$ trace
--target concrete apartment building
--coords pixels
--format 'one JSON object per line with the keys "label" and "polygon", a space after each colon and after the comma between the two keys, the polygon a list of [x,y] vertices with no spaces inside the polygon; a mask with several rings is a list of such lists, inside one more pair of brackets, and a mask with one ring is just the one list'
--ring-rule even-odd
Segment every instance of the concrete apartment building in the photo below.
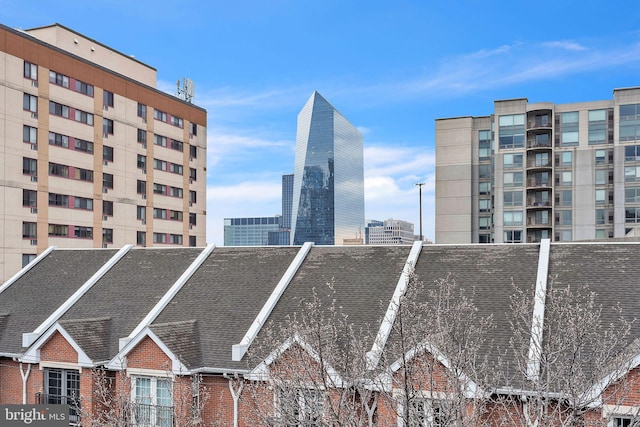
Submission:
{"label": "concrete apartment building", "polygon": [[365,244],[372,245],[382,245],[413,244],[416,239],[414,232],[414,227],[413,223],[401,220],[389,219],[383,221],[371,220],[365,229]]}
{"label": "concrete apartment building", "polygon": [[205,246],[206,110],[156,89],[157,72],[154,68],[61,25],[57,24],[24,31],[0,25],[0,91],[0,245],[3,249],[0,256],[0,278],[7,279],[48,247],[106,248],[134,244],[145,246],[165,245]]}
{"label": "concrete apartment building", "polygon": [[640,88],[614,89],[612,100],[559,104],[544,102],[530,104],[526,98],[495,101],[493,114],[486,116],[436,119],[436,243],[509,243],[538,242],[546,238],[556,241],[571,241],[615,238],[633,235],[640,220]]}

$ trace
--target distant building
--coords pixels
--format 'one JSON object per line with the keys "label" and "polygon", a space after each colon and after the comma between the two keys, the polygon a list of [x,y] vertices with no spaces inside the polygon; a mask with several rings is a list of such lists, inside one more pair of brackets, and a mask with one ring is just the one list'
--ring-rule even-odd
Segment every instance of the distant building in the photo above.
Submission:
{"label": "distant building", "polygon": [[413,244],[417,237],[414,234],[414,227],[413,223],[400,220],[388,219],[384,221],[370,221],[365,230],[366,244],[375,245],[382,245]]}
{"label": "distant building", "polygon": [[280,232],[281,216],[275,216],[273,217],[226,218],[224,220],[224,246],[267,246],[269,243],[269,232]]}
{"label": "distant building", "polygon": [[292,174],[282,175],[282,222],[281,227],[286,230],[290,230],[291,226],[292,207],[293,201],[293,195],[294,175]]}
{"label": "distant building", "polygon": [[315,90],[298,115],[295,164],[294,172],[291,229],[291,243],[296,246],[310,241],[320,245],[344,244],[345,239],[358,238],[364,225],[363,139],[361,133]]}
{"label": "distant building", "polygon": [[157,70],[148,65],[61,25],[55,24],[23,31],[0,25],[0,85],[2,89],[0,101],[0,236],[3,245],[0,254],[0,282],[6,280],[50,246],[69,248],[118,248],[128,244],[144,246],[204,246],[206,242],[205,214],[206,148],[206,111],[202,108],[157,89]]}
{"label": "distant building", "polygon": [[636,234],[640,225],[640,87],[613,90],[613,99],[565,104],[545,102],[530,104],[526,98],[494,101],[494,112],[488,116],[436,119],[436,243],[515,243],[538,242],[546,238],[556,241],[570,241],[618,238]]}

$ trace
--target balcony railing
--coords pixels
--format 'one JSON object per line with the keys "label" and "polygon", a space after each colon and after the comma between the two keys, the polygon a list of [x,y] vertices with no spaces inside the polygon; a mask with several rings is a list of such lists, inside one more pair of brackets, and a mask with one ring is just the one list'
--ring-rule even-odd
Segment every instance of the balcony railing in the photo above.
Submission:
{"label": "balcony railing", "polygon": [[531,179],[527,180],[527,186],[530,187],[550,187],[551,185],[550,180],[542,180]]}
{"label": "balcony railing", "polygon": [[527,141],[527,147],[528,149],[535,148],[551,148],[552,144],[551,140],[543,141],[538,141],[534,139],[531,139]]}
{"label": "balcony railing", "polygon": [[527,167],[528,169],[535,168],[548,168],[552,167],[552,163],[549,159],[549,161],[542,162],[544,161],[535,161],[527,162]]}
{"label": "balcony railing", "polygon": [[69,425],[79,425],[80,421],[80,411],[81,407],[79,398],[77,397],[62,395],[40,393],[36,393],[35,398],[37,404],[41,405],[52,404],[56,404],[69,405]]}
{"label": "balcony railing", "polygon": [[139,427],[173,427],[173,414],[174,416],[173,406],[165,406],[135,403],[133,405],[133,416],[132,425]]}
{"label": "balcony railing", "polygon": [[528,199],[527,202],[527,206],[530,207],[551,207],[551,202],[549,201],[543,201],[532,199]]}

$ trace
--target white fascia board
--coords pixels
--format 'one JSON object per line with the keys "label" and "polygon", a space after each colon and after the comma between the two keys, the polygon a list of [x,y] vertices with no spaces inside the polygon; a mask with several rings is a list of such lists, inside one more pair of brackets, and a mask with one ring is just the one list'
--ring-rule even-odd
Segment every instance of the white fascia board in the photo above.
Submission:
{"label": "white fascia board", "polygon": [[171,372],[176,375],[191,375],[191,372],[166,345],[151,329],[147,326],[137,335],[128,341],[124,347],[104,366],[108,369],[115,370],[122,370],[126,369],[126,358],[129,352],[133,350],[144,338],[149,337],[160,349],[172,362]]}
{"label": "white fascia board", "polygon": [[54,250],[56,249],[56,246],[50,246],[33,260],[5,282],[0,288],[0,293],[1,293],[29,271],[43,259],[47,256]]}
{"label": "white fascia board", "polygon": [[153,322],[158,315],[175,296],[187,281],[197,270],[212,252],[215,248],[215,244],[208,244],[205,248],[162,297],[154,307],[149,312],[145,317],[126,338],[119,338],[120,349],[122,350],[127,343],[134,337],[138,336],[141,331]]}
{"label": "white fascia board", "polygon": [[367,354],[367,359],[368,369],[372,370],[377,366],[395,321],[400,304],[400,300],[405,293],[407,289],[411,274],[414,269],[422,249],[422,241],[416,241],[413,245],[396,286],[394,293],[388,307],[380,326],[378,333],[373,343],[372,348]]}
{"label": "white fascia board", "polygon": [[232,345],[232,361],[241,361],[262,327],[267,320],[273,309],[286,289],[313,246],[313,242],[305,242],[290,265],[274,289],[242,339],[240,343]]}
{"label": "white fascia board", "polygon": [[90,359],[82,349],[69,334],[60,324],[56,323],[53,327],[46,331],[46,333],[40,335],[36,342],[26,351],[20,359],[21,362],[30,363],[40,363],[40,349],[49,339],[54,333],[59,332],[77,353],[78,355],[78,366],[91,368],[95,366],[94,362]]}
{"label": "white fascia board", "polygon": [[130,245],[125,245],[97,271],[72,295],[61,305],[43,322],[32,332],[23,334],[23,347],[30,347],[35,341],[42,334],[58,321],[67,310],[71,307],[99,280],[134,246]]}
{"label": "white fascia board", "polygon": [[542,348],[546,298],[547,288],[550,248],[550,239],[541,239],[540,247],[537,274],[534,298],[534,306],[532,316],[530,345],[528,354],[527,367],[527,378],[530,380],[537,380],[540,370],[540,363]]}

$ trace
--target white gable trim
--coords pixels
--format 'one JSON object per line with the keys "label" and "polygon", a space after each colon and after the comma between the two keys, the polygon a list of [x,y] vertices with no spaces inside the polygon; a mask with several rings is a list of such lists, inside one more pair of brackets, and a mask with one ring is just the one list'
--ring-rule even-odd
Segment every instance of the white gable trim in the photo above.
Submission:
{"label": "white gable trim", "polygon": [[[40,335],[38,339],[24,354],[20,359],[21,362],[30,363],[41,363],[40,354],[41,349],[57,331],[58,331],[78,354],[78,366],[91,368],[95,366],[94,362],[86,354],[70,335],[60,324],[56,323],[53,327],[48,330],[44,334]],[[52,366],[50,362],[48,366]]]}
{"label": "white gable trim", "polygon": [[54,250],[56,249],[56,246],[50,246],[33,260],[5,282],[0,288],[0,293],[1,293],[29,271],[43,259],[47,256]]}
{"label": "white gable trim", "polygon": [[116,356],[109,361],[105,366],[107,369],[118,370],[131,369],[126,367],[126,359],[128,354],[137,347],[138,344],[141,343],[144,338],[149,337],[172,362],[171,369],[166,370],[165,374],[170,372],[175,375],[191,375],[191,372],[167,346],[149,327],[145,327],[137,336],[129,340]]}
{"label": "white gable trim", "polygon": [[422,249],[422,241],[416,241],[412,246],[411,250],[400,277],[398,281],[393,295],[381,324],[377,335],[373,343],[372,348],[367,354],[367,359],[368,369],[372,370],[378,365],[384,348],[391,331],[400,306],[400,299],[406,292],[411,274],[414,269]]}
{"label": "white gable trim", "polygon": [[286,289],[314,244],[311,242],[305,242],[290,265],[276,286],[242,339],[240,343],[232,345],[232,361],[240,361],[244,356],[262,327],[267,320],[273,309]]}
{"label": "white gable trim", "polygon": [[[255,381],[267,381],[269,378],[269,366],[295,344],[300,345],[316,362],[320,363],[320,358],[317,352],[310,345],[300,338],[296,333],[293,337],[289,338],[281,344],[278,348],[273,351],[257,366],[245,375],[245,379]],[[347,385],[339,374],[331,365],[327,364],[326,367],[326,374],[328,374],[333,384],[337,387],[342,387]]]}
{"label": "white gable trim", "polygon": [[60,306],[41,324],[31,333],[23,333],[23,347],[28,347],[36,341],[40,335],[48,329],[61,318],[64,313],[72,306],[99,280],[134,246],[130,245],[125,245],[110,259],[70,297]]}
{"label": "white gable trim", "polygon": [[119,349],[122,350],[127,343],[141,332],[145,328],[152,323],[159,314],[174,297],[186,282],[202,264],[213,251],[215,248],[215,244],[209,244],[174,283],[171,287],[162,297],[158,302],[149,312],[145,317],[126,338],[120,338],[119,343]]}
{"label": "white gable trim", "polygon": [[[403,367],[403,360],[406,361],[414,360],[422,354],[428,353],[432,355],[436,361],[443,365],[448,371],[453,372],[452,365],[448,358],[435,346],[429,343],[425,342],[407,351],[404,358],[400,358],[393,363],[389,368],[389,373],[382,376],[381,378],[386,378],[387,382],[387,389],[391,390],[391,379],[393,374]],[[466,398],[475,398],[488,396],[489,392],[484,390],[463,372],[455,373],[461,383],[461,390]]]}
{"label": "white gable trim", "polygon": [[550,239],[542,239],[540,246],[536,284],[534,298],[534,305],[532,317],[530,346],[529,348],[527,366],[527,379],[537,381],[540,370],[540,362],[542,349],[545,309],[550,248]]}

